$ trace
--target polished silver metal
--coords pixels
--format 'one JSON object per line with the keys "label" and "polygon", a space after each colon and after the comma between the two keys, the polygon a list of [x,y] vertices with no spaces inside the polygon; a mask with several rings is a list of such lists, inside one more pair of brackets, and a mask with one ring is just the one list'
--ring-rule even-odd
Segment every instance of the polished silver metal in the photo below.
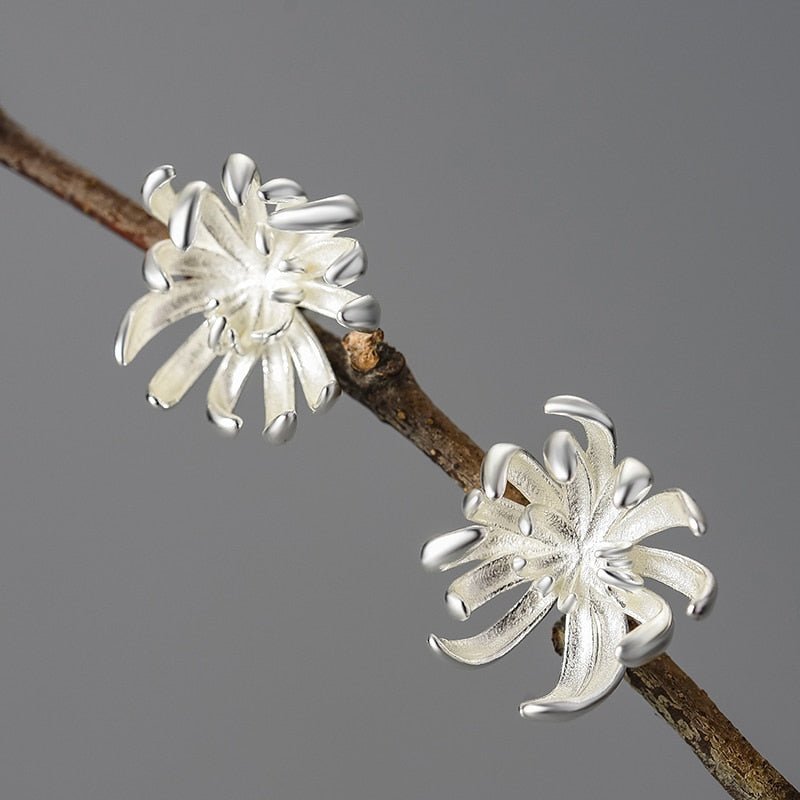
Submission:
{"label": "polished silver metal", "polygon": [[146,177],[141,190],[143,203],[151,214],[164,223],[168,222],[169,212],[175,201],[175,193],[170,184],[175,176],[175,169],[170,165],[162,165],[150,172]]}
{"label": "polished silver metal", "polygon": [[300,184],[290,179],[284,178],[276,178],[268,181],[259,187],[258,192],[259,198],[266,203],[273,203],[283,200],[300,200],[306,197],[305,192]]}
{"label": "polished silver metal", "polygon": [[194,181],[186,185],[178,197],[169,219],[169,230],[170,238],[177,249],[185,251],[194,243],[200,221],[201,203],[204,195],[211,191],[211,187],[205,181]]}
{"label": "polished silver metal", "polygon": [[288,205],[273,212],[269,217],[269,224],[274,229],[292,232],[339,232],[353,227],[361,222],[363,217],[360,207],[353,198],[345,194],[341,194],[319,200],[303,203]]}
{"label": "polished silver metal", "polygon": [[322,413],[328,410],[335,402],[341,394],[341,388],[338,382],[334,381],[324,386],[313,405],[313,409],[315,413]]}
{"label": "polished silver metal", "polygon": [[349,301],[342,306],[336,316],[337,322],[343,326],[357,331],[368,332],[376,329],[380,323],[381,307],[372,295],[364,295]]}
{"label": "polished silver metal", "polygon": [[487,537],[488,531],[485,527],[478,525],[472,525],[434,538],[424,545],[421,554],[421,559],[423,567],[429,570],[446,570],[463,559],[479,544]]}
{"label": "polished silver metal", "polygon": [[578,445],[574,436],[567,430],[557,430],[550,435],[546,441],[543,449],[544,463],[554,479],[562,483],[570,483],[576,475],[578,464]]}
{"label": "polished silver metal", "polygon": [[215,350],[219,347],[222,337],[227,325],[227,319],[223,316],[218,316],[209,320],[210,324],[208,335],[208,345],[210,349]]}
{"label": "polished silver metal", "polygon": [[157,292],[164,292],[168,290],[170,285],[167,277],[158,262],[154,252],[154,248],[151,248],[146,251],[143,262],[142,269],[142,274],[146,283],[151,290]]}
{"label": "polished silver metal", "polygon": [[167,225],[170,238],[155,244],[146,254],[141,272],[150,291],[131,306],[121,322],[115,343],[115,356],[120,364],[127,364],[161,331],[191,314],[203,315],[206,319],[153,377],[148,388],[148,401],[156,408],[172,408],[218,356],[221,360],[208,390],[207,417],[225,434],[236,434],[243,422],[234,410],[246,381],[259,364],[263,373],[265,421],[262,431],[266,442],[286,443],[296,431],[295,377],[299,382],[309,408],[316,413],[328,409],[341,393],[326,354],[302,312],[314,311],[358,332],[375,330],[380,320],[380,306],[371,295],[360,295],[346,288],[365,272],[366,258],[358,241],[338,234],[362,219],[354,199],[344,194],[309,203],[300,184],[284,178],[262,182],[255,161],[242,153],[232,153],[222,168],[222,184],[226,200],[234,207],[235,215],[205,181],[192,181],[177,193],[173,187],[175,172],[169,164],[157,168],[143,181],[142,196],[147,209]]}
{"label": "polished silver metal", "polygon": [[325,281],[330,284],[343,287],[348,286],[356,281],[366,273],[367,265],[366,254],[360,244],[356,243],[353,248],[343,254],[330,265],[324,274]]}
{"label": "polished silver metal", "polygon": [[507,487],[508,467],[511,460],[520,450],[519,446],[507,443],[499,443],[492,446],[485,455],[481,468],[481,483],[484,494],[491,499],[496,499],[503,496]]}
{"label": "polished silver metal", "polygon": [[281,414],[271,421],[265,428],[262,435],[271,443],[276,445],[286,443],[293,437],[296,430],[297,422],[297,414],[293,411],[289,411]]}
{"label": "polished silver metal", "polygon": [[649,468],[637,459],[629,457],[623,460],[619,466],[614,488],[613,503],[618,509],[631,508],[640,503],[648,493],[653,483],[653,477]]}
{"label": "polished silver metal", "polygon": [[[473,525],[432,538],[421,550],[425,568],[444,570],[474,562],[479,564],[453,581],[444,597],[448,609],[458,620],[465,620],[487,601],[508,590],[527,583],[529,589],[501,619],[484,631],[462,640],[430,636],[429,643],[436,652],[464,665],[485,665],[512,650],[554,607],[567,616],[562,674],[554,690],[545,696],[524,702],[519,708],[523,718],[558,718],[583,712],[607,696],[621,680],[625,667],[640,665],[664,651],[675,628],[668,603],[644,585],[651,578],[689,597],[688,616],[699,619],[712,608],[717,585],[709,569],[685,556],[640,544],[645,539],[667,528],[686,527],[699,536],[706,528],[699,506],[683,490],[673,489],[648,497],[653,475],[643,463],[630,457],[617,462],[614,424],[601,408],[579,397],[564,395],[549,399],[545,411],[579,421],[587,437],[585,448],[569,431],[555,431],[544,446],[545,468],[517,444],[497,443],[486,453],[481,470],[481,489],[470,491],[463,501],[464,514]],[[523,505],[504,496],[509,483],[529,501]],[[636,620],[637,626],[630,630],[629,619]]]}
{"label": "polished silver metal", "polygon": [[232,153],[227,159],[222,171],[222,184],[226,197],[233,206],[243,206],[251,189],[255,191],[254,182],[257,186],[259,181],[257,167],[253,159],[243,153]]}

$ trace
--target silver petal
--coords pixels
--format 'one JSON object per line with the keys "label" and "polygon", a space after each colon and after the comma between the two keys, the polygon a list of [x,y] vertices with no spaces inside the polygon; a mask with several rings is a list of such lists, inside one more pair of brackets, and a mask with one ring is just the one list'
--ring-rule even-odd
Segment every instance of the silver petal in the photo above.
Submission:
{"label": "silver petal", "polygon": [[613,471],[616,448],[614,425],[611,419],[603,410],[593,403],[581,397],[569,395],[561,395],[549,399],[544,406],[545,413],[569,417],[579,422],[583,427],[587,437],[587,456],[595,482],[595,491],[599,492]]}
{"label": "silver petal", "polygon": [[324,274],[324,280],[329,284],[342,287],[348,286],[360,278],[366,273],[367,265],[366,253],[360,243],[355,242],[354,246],[334,261],[327,269]]}
{"label": "silver petal", "polygon": [[175,169],[170,165],[162,165],[150,172],[145,179],[141,191],[143,203],[147,210],[160,221],[166,224],[176,199],[176,193],[170,184],[175,176]]}
{"label": "silver petal", "polygon": [[216,357],[215,353],[208,348],[207,343],[210,322],[206,321],[195,330],[152,377],[148,387],[148,401],[156,407],[166,409],[176,405]]}
{"label": "silver petal", "polygon": [[286,340],[307,402],[313,413],[327,408],[335,397],[331,397],[331,386],[337,384],[335,375],[319,342],[302,314],[297,312],[285,334]]}
{"label": "silver petal", "polygon": [[143,262],[142,269],[142,274],[146,283],[151,290],[159,292],[166,292],[170,287],[170,283],[167,276],[158,262],[156,254],[156,248],[152,247],[146,251]]}
{"label": "silver petal", "polygon": [[633,458],[626,458],[620,464],[616,476],[613,497],[613,503],[618,509],[631,508],[640,503],[648,493],[653,483],[653,475],[647,466],[637,459]]}
{"label": "silver petal", "polygon": [[271,227],[286,231],[305,232],[340,231],[347,229],[361,222],[363,215],[356,201],[348,195],[342,194],[314,201],[282,208],[269,215],[269,223]]}
{"label": "silver petal", "polygon": [[287,178],[276,178],[268,181],[259,188],[258,194],[262,201],[267,202],[273,202],[293,198],[305,198],[305,193],[301,185],[295,181]]}
{"label": "silver petal", "polygon": [[561,483],[570,483],[577,473],[578,453],[578,445],[574,437],[568,430],[557,430],[550,435],[545,443],[543,452],[545,464],[552,476]]}
{"label": "silver petal", "polygon": [[261,363],[264,380],[264,414],[265,418],[263,436],[271,444],[283,444],[293,437],[297,424],[297,416],[295,412],[294,389],[294,368],[290,354],[283,341],[279,339],[268,344]]}
{"label": "silver petal", "polygon": [[666,650],[673,634],[673,618],[668,604],[659,596],[647,589],[642,588],[625,596],[625,612],[640,623],[637,627],[620,640],[615,652],[617,659],[627,667],[636,667],[648,662]]}
{"label": "silver petal", "polygon": [[485,631],[469,638],[450,640],[431,635],[428,643],[434,651],[463,664],[474,666],[485,664],[500,658],[512,649],[544,618],[554,603],[553,596],[542,597],[536,589],[530,589],[507,614]]}
{"label": "silver petal", "polygon": [[706,529],[704,516],[695,502],[687,493],[680,489],[672,489],[651,496],[616,519],[609,529],[606,537],[609,542],[636,543],[650,536],[667,529],[679,527],[687,527],[696,535],[701,535]]}
{"label": "silver petal", "polygon": [[446,600],[449,607],[452,603],[452,598],[458,598],[457,608],[463,609],[463,614],[459,618],[463,620],[467,619],[471,613],[501,593],[531,579],[522,576],[514,568],[514,562],[518,557],[507,555],[484,563],[468,571],[453,581],[447,591]]}
{"label": "silver petal", "polygon": [[216,425],[221,432],[227,435],[235,435],[241,427],[242,419],[233,412],[245,383],[258,358],[255,354],[242,355],[230,350],[223,358],[209,388],[207,400],[207,415],[209,420]]}
{"label": "silver petal", "polygon": [[446,570],[466,557],[487,535],[488,531],[483,526],[471,526],[439,535],[426,542],[422,549],[420,557],[424,568],[430,570]]}
{"label": "silver petal", "polygon": [[247,200],[248,194],[254,183],[258,184],[258,174],[257,167],[253,159],[243,153],[232,153],[228,157],[223,167],[222,174],[222,186],[228,200],[235,206],[243,206]]}
{"label": "silver petal", "polygon": [[115,342],[115,357],[120,365],[127,365],[152,338],[167,327],[180,319],[203,310],[208,299],[204,288],[187,284],[174,285],[169,291],[162,293],[149,293],[143,296],[129,308],[120,325]]}
{"label": "silver petal", "polygon": [[620,682],[624,674],[624,668],[614,656],[614,645],[625,633],[627,627],[624,615],[620,610],[606,604],[583,601],[567,616],[565,646],[560,679],[554,690],[543,697],[521,703],[520,714],[527,719],[558,719],[584,712],[607,696]]}
{"label": "silver petal", "polygon": [[698,620],[710,611],[716,598],[717,586],[714,576],[705,566],[692,559],[680,554],[637,545],[632,552],[632,568],[644,577],[656,580],[683,594],[691,600],[687,610],[687,615]]}
{"label": "silver petal", "polygon": [[364,295],[351,300],[341,307],[336,316],[336,320],[341,325],[357,331],[369,332],[374,330],[379,326],[381,317],[381,309],[379,303],[370,295]]}

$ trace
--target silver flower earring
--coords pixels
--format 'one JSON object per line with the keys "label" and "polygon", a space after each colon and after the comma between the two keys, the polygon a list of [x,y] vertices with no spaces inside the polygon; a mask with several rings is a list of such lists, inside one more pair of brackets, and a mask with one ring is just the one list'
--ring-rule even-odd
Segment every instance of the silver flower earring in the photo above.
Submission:
{"label": "silver flower earring", "polygon": [[265,438],[274,444],[289,441],[296,429],[295,371],[312,412],[326,410],[339,395],[339,386],[321,346],[300,309],[309,310],[337,320],[342,326],[359,331],[373,330],[379,325],[380,307],[370,295],[361,296],[345,288],[366,272],[366,255],[357,241],[336,235],[361,222],[362,214],[356,202],[346,194],[309,202],[301,186],[290,179],[275,179],[262,184],[254,161],[238,152],[228,157],[223,169],[222,184],[226,197],[237,210],[237,221],[206,182],[190,182],[178,194],[171,185],[176,173],[171,166],[161,166],[147,176],[142,191],[145,207],[169,227],[169,239],[157,243],[144,255],[143,274],[150,291],[130,307],[121,324],[115,344],[116,361],[126,366],[157,333],[186,316],[203,313],[205,320],[151,378],[147,396],[152,405],[166,409],[176,404],[216,357],[222,357],[207,395],[207,415],[224,433],[236,434],[243,421],[233,412],[245,383],[256,364],[264,371]]}
{"label": "silver flower earring", "polygon": [[[585,450],[568,430],[554,432],[544,444],[544,467],[518,445],[496,444],[488,451],[482,464],[481,488],[468,493],[463,504],[466,518],[476,524],[436,537],[423,546],[421,560],[427,569],[444,570],[476,561],[481,563],[452,582],[446,594],[447,606],[460,621],[501,592],[522,584],[530,584],[520,601],[495,624],[471,638],[450,640],[431,635],[429,643],[435,651],[464,664],[482,666],[510,652],[555,606],[566,615],[566,636],[561,674],[556,688],[546,696],[524,702],[519,709],[525,718],[556,717],[584,711],[607,696],[618,685],[627,666],[639,666],[663,652],[671,639],[673,624],[670,608],[662,598],[644,586],[644,579],[655,579],[690,598],[687,614],[698,619],[710,610],[717,590],[714,577],[706,567],[682,555],[640,545],[645,538],[672,527],[688,527],[697,537],[705,532],[704,515],[685,491],[674,488],[645,499],[653,481],[648,467],[632,457],[615,464],[616,450],[614,427],[609,417],[597,406],[579,397],[561,396],[549,399],[544,412],[573,418],[583,426],[588,441]],[[529,501],[526,506],[504,497],[508,482]],[[628,617],[639,624],[629,631]]]}

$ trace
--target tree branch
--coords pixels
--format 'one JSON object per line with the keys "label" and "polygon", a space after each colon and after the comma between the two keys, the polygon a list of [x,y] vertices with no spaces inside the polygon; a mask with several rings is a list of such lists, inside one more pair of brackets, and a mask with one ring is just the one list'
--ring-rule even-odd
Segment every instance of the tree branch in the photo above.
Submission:
{"label": "tree branch", "polygon": [[[383,341],[383,333],[349,333],[343,340],[316,324],[312,325],[322,344],[344,391],[411,442],[466,490],[478,485],[483,452],[474,441],[461,430],[428,398],[413,376],[403,355]],[[689,676],[665,654],[645,666],[627,671],[627,680],[680,735],[723,788],[736,800],[772,799],[777,800],[800,800],[800,793],[762,757]],[[167,236],[166,228],[132,201],[30,135],[0,109],[0,161],[14,171],[30,179],[143,250]],[[563,628],[557,624],[553,632],[555,648],[563,647]]]}

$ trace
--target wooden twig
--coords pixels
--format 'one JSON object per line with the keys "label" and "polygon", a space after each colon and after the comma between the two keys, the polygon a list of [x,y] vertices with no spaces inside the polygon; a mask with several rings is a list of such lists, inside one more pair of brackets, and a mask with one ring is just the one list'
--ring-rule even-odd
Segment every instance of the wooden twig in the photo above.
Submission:
{"label": "wooden twig", "polygon": [[[385,342],[381,331],[369,334],[351,333],[342,340],[317,324],[313,325],[344,391],[415,445],[466,490],[478,485],[483,451],[434,404],[417,383],[402,354]],[[665,654],[645,666],[627,671],[627,680],[680,735],[724,789],[736,800],[800,800],[800,793],[760,755],[695,682]],[[135,203],[84,169],[62,157],[9,118],[0,107],[0,162],[55,194],[143,250],[167,236],[166,228]],[[553,633],[555,648],[563,647],[563,628],[557,624]]]}
{"label": "wooden twig", "polygon": [[[703,764],[730,795],[737,800],[797,800],[800,794],[751,744],[696,683],[666,653],[642,666],[626,670],[626,681],[650,703],[657,713],[673,727],[692,749]],[[563,617],[553,626],[552,639],[554,648],[559,655],[563,655],[565,622]]]}

